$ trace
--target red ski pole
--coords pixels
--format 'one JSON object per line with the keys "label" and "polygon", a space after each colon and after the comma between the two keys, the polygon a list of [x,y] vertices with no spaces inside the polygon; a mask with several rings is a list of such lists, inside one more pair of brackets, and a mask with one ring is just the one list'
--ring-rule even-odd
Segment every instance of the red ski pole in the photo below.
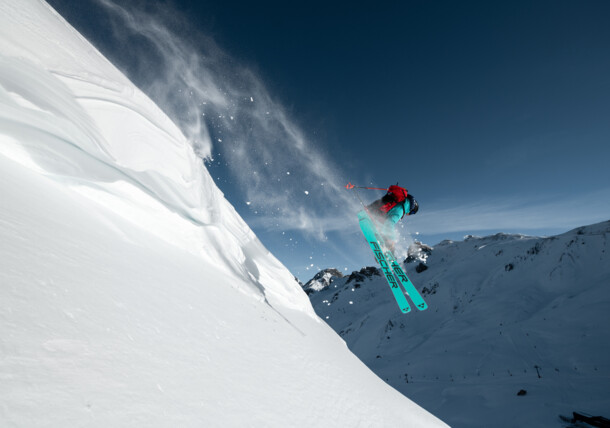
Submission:
{"label": "red ski pole", "polygon": [[381,190],[388,191],[388,189],[386,188],[367,187],[363,186],[356,186],[352,184],[351,185],[351,182],[344,187],[349,190],[356,188],[364,189],[377,190]]}

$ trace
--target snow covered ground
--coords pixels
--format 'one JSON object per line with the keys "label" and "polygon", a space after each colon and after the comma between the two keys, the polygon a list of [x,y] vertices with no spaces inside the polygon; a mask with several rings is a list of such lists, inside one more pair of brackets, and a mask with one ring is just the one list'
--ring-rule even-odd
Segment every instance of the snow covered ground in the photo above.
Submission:
{"label": "snow covered ground", "polygon": [[[607,417],[610,412],[610,226],[610,221],[576,229],[558,236],[543,238],[500,234],[481,238],[468,236],[463,242],[444,241],[433,248],[416,245],[406,266],[409,276],[428,301],[429,310],[402,315],[385,281],[376,269],[366,269],[341,278],[336,271],[323,272],[305,285],[315,309],[346,341],[351,350],[384,380],[454,427],[564,427],[559,415],[571,416],[573,410]],[[523,389],[527,395],[517,395]]]}
{"label": "snow covered ground", "polygon": [[45,3],[37,0],[0,1],[0,355],[0,427],[77,426],[124,427],[210,426],[441,427],[446,425],[383,382],[349,351],[342,340],[318,317],[294,278],[264,247],[223,196],[175,124]]}

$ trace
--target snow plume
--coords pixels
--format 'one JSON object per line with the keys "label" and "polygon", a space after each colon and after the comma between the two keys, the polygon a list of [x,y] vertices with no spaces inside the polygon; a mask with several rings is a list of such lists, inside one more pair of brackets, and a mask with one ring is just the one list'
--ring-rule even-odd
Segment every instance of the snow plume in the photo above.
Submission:
{"label": "snow plume", "polygon": [[188,20],[166,6],[141,5],[134,8],[118,4],[110,0],[97,0],[110,17],[114,47],[119,43],[129,47],[129,58],[115,58],[115,62],[123,65],[131,79],[168,113],[191,142],[198,155],[214,167],[218,165],[229,172],[233,184],[238,186],[251,211],[256,217],[250,223],[269,230],[297,230],[324,240],[328,231],[344,229],[350,223],[344,220],[347,215],[353,216],[356,201],[342,186],[345,180],[327,157],[309,142],[304,134],[288,116],[283,107],[271,97],[261,81],[252,71],[238,64],[208,37],[189,27]]}

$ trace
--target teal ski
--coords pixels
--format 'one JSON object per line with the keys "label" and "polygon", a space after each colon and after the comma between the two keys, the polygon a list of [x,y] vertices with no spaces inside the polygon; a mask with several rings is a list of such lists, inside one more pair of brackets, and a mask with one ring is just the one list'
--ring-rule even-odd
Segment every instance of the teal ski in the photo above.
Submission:
{"label": "teal ski", "polygon": [[427,309],[427,304],[421,295],[415,287],[399,264],[396,260],[392,252],[388,250],[385,254],[386,258],[390,263],[390,265],[395,274],[399,279],[408,296],[416,307],[418,309],[421,311]]}
{"label": "teal ski", "polygon": [[365,211],[360,211],[358,215],[360,226],[365,237],[374,253],[376,258],[393,293],[401,312],[405,313],[409,313],[411,309],[404,293],[398,284],[393,272],[392,268],[388,263],[382,249],[382,244],[379,242],[374,224]]}
{"label": "teal ski", "polygon": [[[373,221],[366,212],[363,210],[358,213],[361,228],[371,247],[375,253],[376,258],[383,270],[386,278],[391,287],[398,304],[403,313],[408,313],[410,308],[403,292],[397,285],[394,273],[399,279],[407,294],[417,309],[421,311],[427,309],[427,304],[421,295],[410,280],[390,250],[383,250],[385,246],[383,239],[377,232]],[[392,272],[383,265],[378,254],[380,252],[386,267],[389,263]],[[402,309],[407,306],[408,310]]]}

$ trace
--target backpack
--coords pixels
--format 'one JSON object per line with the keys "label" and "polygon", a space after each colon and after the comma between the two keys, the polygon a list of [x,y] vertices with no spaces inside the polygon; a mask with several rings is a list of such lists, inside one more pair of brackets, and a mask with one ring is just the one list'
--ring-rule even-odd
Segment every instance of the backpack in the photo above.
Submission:
{"label": "backpack", "polygon": [[399,203],[403,203],[408,197],[408,193],[406,189],[395,185],[393,185],[388,188],[388,192],[379,200],[373,203],[368,207],[374,210],[378,210],[384,213],[387,213]]}

